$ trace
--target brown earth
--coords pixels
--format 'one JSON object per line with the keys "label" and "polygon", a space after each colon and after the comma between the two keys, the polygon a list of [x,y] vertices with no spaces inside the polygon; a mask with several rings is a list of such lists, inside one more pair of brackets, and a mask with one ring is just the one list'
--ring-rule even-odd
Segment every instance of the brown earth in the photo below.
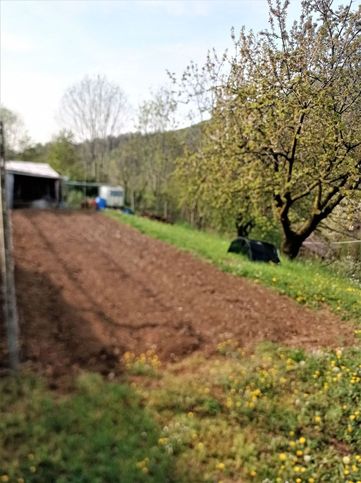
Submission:
{"label": "brown earth", "polygon": [[230,338],[236,339],[242,347],[250,347],[262,340],[307,348],[332,347],[354,343],[352,325],[343,322],[328,311],[313,312],[270,290],[244,279],[220,272],[213,266],[162,242],[146,237],[135,230],[95,213],[79,212],[58,212],[25,210],[13,212],[13,226],[18,306],[20,322],[23,361],[47,375],[55,382],[81,368],[98,371],[105,374],[120,374],[122,354],[126,351],[140,353],[153,348],[164,362],[176,360],[196,351],[213,352],[218,342]]}

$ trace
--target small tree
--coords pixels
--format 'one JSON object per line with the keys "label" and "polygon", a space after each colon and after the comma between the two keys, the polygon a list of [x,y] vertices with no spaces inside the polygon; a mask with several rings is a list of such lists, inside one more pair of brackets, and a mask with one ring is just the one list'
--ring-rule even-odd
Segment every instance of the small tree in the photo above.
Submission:
{"label": "small tree", "polygon": [[14,112],[4,106],[0,106],[0,120],[2,120],[4,125],[5,143],[6,157],[14,156],[16,152],[17,153],[24,150],[30,146],[30,139],[27,133],[23,122],[20,116]]}
{"label": "small tree", "polygon": [[47,155],[49,164],[56,170],[63,175],[65,175],[77,179],[81,179],[84,177],[84,173],[81,164],[77,147],[74,141],[74,136],[70,131],[62,130],[52,141],[48,146],[48,151]]}
{"label": "small tree", "polygon": [[143,150],[144,140],[140,132],[127,135],[119,147],[113,150],[111,160],[111,178],[113,182],[122,184],[125,191],[125,200],[126,204],[130,205],[133,210],[141,209],[144,196],[147,188],[148,180],[143,157]]}
{"label": "small tree", "polygon": [[282,251],[291,258],[296,257],[303,242],[340,203],[360,188],[361,178],[361,7],[353,11],[352,2],[346,7],[332,8],[332,0],[303,0],[301,18],[288,30],[286,24],[289,1],[269,0],[270,16],[270,30],[257,35],[241,30],[239,37],[232,33],[234,53],[228,53],[220,60],[210,55],[205,67],[214,83],[210,87],[215,99],[206,131],[209,139],[203,144],[202,157],[205,196],[226,207],[228,203],[235,216],[249,216],[249,210],[266,217],[272,213],[280,225],[283,237]]}
{"label": "small tree", "polygon": [[61,101],[60,116],[66,128],[74,133],[76,140],[85,143],[82,145],[86,148],[85,159],[86,169],[90,169],[97,182],[106,175],[104,166],[106,158],[112,148],[111,141],[114,136],[119,134],[126,118],[127,108],[125,95],[119,86],[108,81],[105,76],[98,75],[94,77],[85,76],[80,82],[73,85],[67,89]]}
{"label": "small tree", "polygon": [[142,155],[143,161],[142,165],[147,177],[149,193],[154,200],[154,206],[156,211],[160,214],[162,210],[164,216],[168,217],[169,203],[171,197],[168,190],[171,176],[175,168],[175,160],[180,149],[177,136],[174,130],[177,126],[175,116],[177,105],[172,96],[171,92],[164,87],[153,93],[151,99],[142,103],[139,108],[138,119],[138,131],[143,135],[143,151]]}

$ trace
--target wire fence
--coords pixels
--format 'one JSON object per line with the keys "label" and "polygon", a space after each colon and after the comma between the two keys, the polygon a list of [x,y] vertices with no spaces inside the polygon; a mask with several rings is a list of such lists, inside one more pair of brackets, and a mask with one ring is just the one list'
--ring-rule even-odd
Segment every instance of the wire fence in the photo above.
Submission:
{"label": "wire fence", "polygon": [[315,252],[317,252],[317,247],[319,247],[320,251],[327,252],[328,256],[330,257],[342,259],[345,258],[351,258],[357,261],[361,261],[361,239],[359,240],[346,240],[325,242],[311,241],[305,241],[304,245],[309,248],[316,248]]}
{"label": "wire fence", "polygon": [[11,221],[7,207],[6,198],[6,180],[5,157],[5,144],[3,123],[0,120],[0,247],[1,269],[1,282],[3,294],[3,302],[4,320],[6,328],[9,358],[9,366],[11,370],[16,371],[19,365],[19,333],[14,274]]}

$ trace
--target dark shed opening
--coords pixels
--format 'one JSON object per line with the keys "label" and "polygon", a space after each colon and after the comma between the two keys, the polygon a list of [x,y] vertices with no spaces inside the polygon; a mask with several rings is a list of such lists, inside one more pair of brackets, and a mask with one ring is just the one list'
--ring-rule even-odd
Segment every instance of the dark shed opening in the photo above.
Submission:
{"label": "dark shed opening", "polygon": [[43,200],[54,203],[57,201],[56,186],[57,180],[49,178],[44,178],[29,176],[25,176],[16,174],[14,177],[14,183],[13,208],[25,206],[36,200]]}

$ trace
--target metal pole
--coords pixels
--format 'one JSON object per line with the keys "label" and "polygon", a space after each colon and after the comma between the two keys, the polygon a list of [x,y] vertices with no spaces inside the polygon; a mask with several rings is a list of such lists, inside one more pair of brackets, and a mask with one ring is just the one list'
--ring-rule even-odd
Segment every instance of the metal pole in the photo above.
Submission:
{"label": "metal pole", "polygon": [[16,298],[13,261],[12,256],[12,243],[11,224],[6,203],[6,181],[4,135],[3,122],[0,120],[0,176],[1,180],[0,185],[0,245],[1,258],[4,315],[8,342],[9,360],[9,365],[11,370],[16,371],[19,365],[19,344],[18,339],[19,335],[18,322],[18,317],[16,303]]}

